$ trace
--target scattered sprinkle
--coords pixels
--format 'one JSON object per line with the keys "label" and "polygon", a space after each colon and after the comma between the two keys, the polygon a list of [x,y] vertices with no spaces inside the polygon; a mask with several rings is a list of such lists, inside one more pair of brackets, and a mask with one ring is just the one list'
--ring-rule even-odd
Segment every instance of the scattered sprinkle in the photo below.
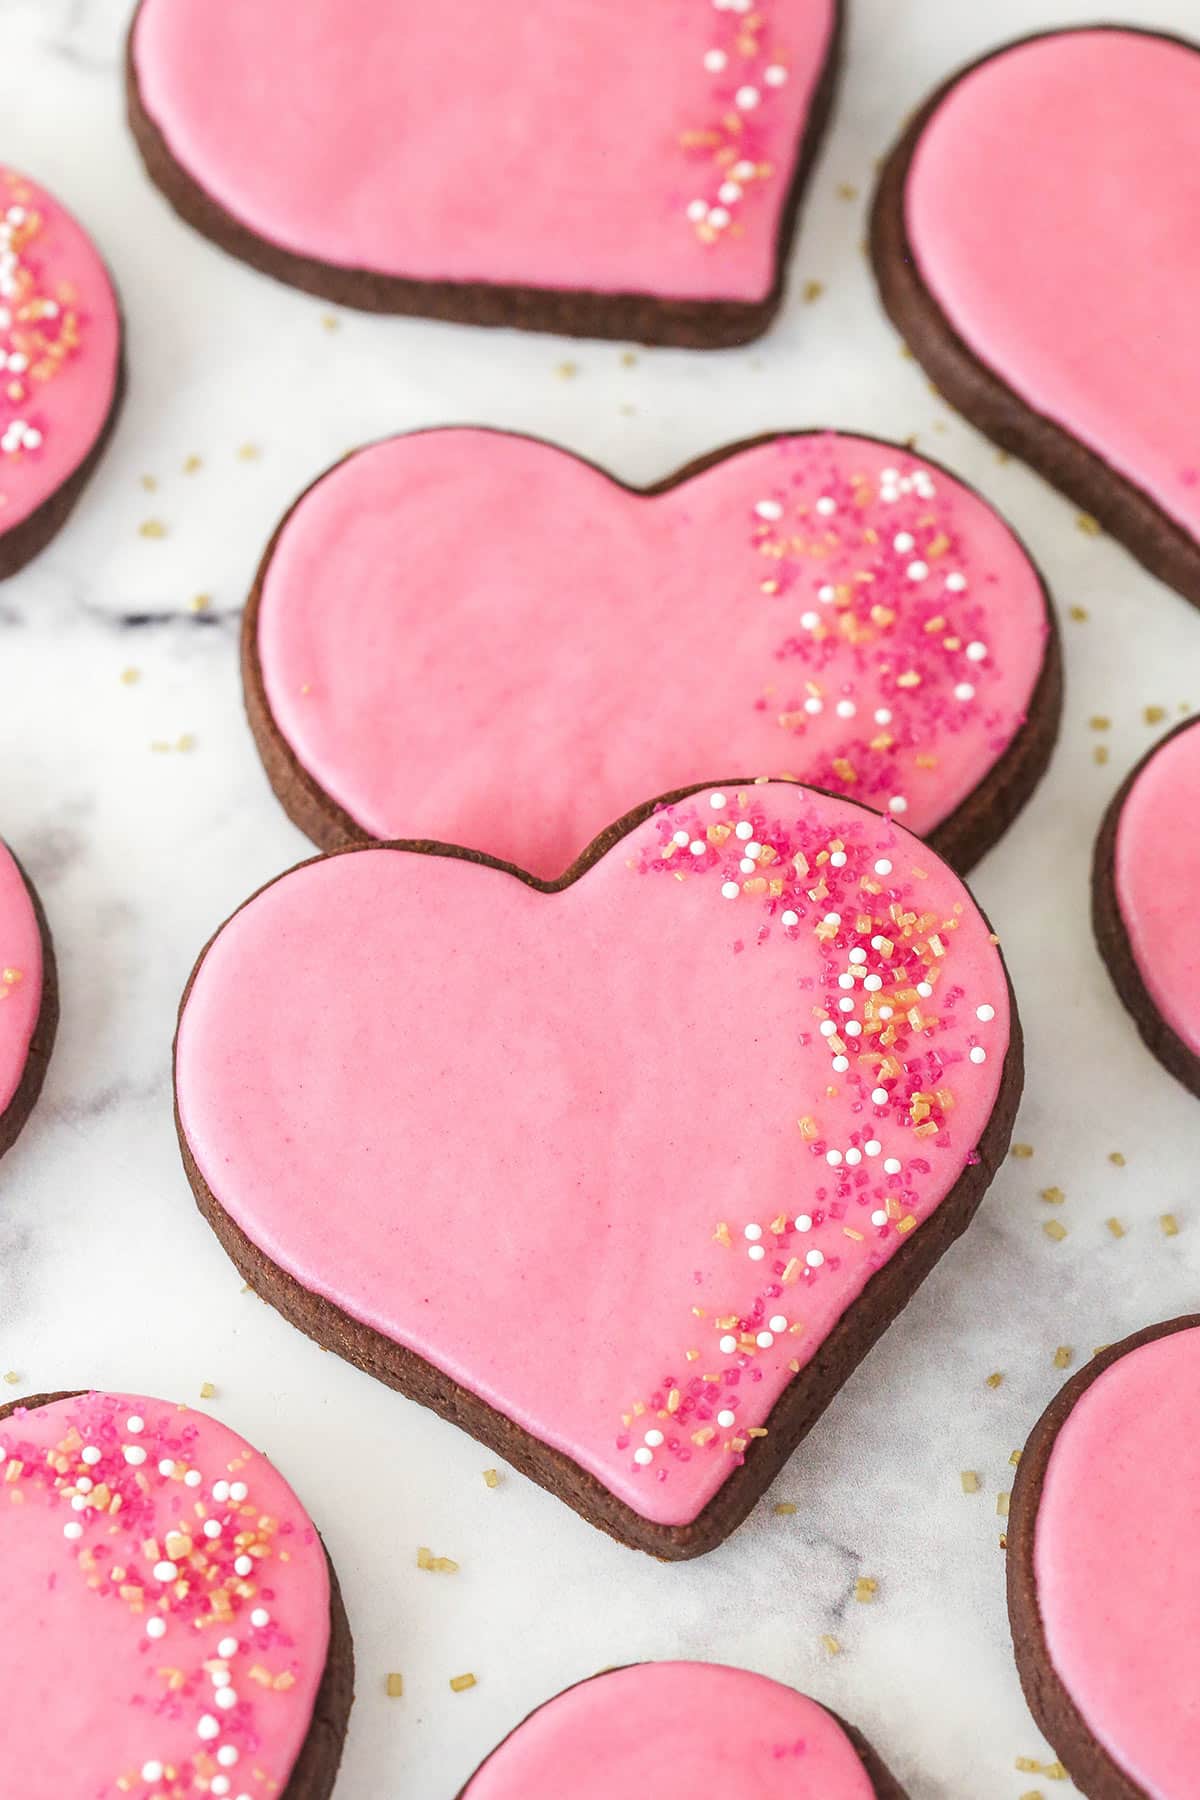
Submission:
{"label": "scattered sprinkle", "polygon": [[199,471],[203,465],[202,458],[196,454],[190,454],[185,458],[182,469],[185,474],[193,474]]}
{"label": "scattered sprinkle", "polygon": [[794,1516],[798,1510],[796,1503],[786,1502],[777,1502],[773,1508],[774,1512],[777,1516]]}
{"label": "scattered sprinkle", "polygon": [[1089,619],[1089,614],[1086,608],[1077,604],[1072,604],[1069,609],[1069,615],[1072,620],[1076,622],[1085,622]]}
{"label": "scattered sprinkle", "polygon": [[1126,1235],[1125,1227],[1120,1220],[1114,1217],[1110,1217],[1106,1222],[1107,1228],[1113,1237],[1118,1239]]}
{"label": "scattered sprinkle", "polygon": [[861,1577],[855,1582],[855,1599],[860,1603],[866,1604],[873,1602],[878,1590],[878,1581],[873,1578]]}
{"label": "scattered sprinkle", "polygon": [[812,304],[822,296],[825,291],[825,285],[821,280],[809,279],[803,284],[802,295],[804,304]]}
{"label": "scattered sprinkle", "polygon": [[1043,1224],[1043,1231],[1051,1239],[1056,1242],[1061,1242],[1068,1234],[1067,1230],[1058,1219],[1050,1219]]}
{"label": "scattered sprinkle", "polygon": [[441,1556],[434,1556],[426,1546],[420,1546],[417,1552],[417,1565],[420,1569],[443,1573],[454,1573],[459,1571],[460,1564],[449,1558]]}
{"label": "scattered sprinkle", "polygon": [[198,593],[189,602],[189,609],[195,613],[205,613],[212,607],[212,596],[207,593]]}
{"label": "scattered sprinkle", "polygon": [[998,1389],[1003,1382],[1004,1378],[1003,1373],[999,1371],[995,1371],[986,1378],[986,1385],[991,1389]]}
{"label": "scattered sprinkle", "polygon": [[1126,1167],[1126,1158],[1120,1151],[1114,1151],[1108,1154],[1110,1163],[1117,1167]]}
{"label": "scattered sprinkle", "polygon": [[1164,1235],[1170,1237],[1178,1235],[1180,1228],[1176,1216],[1172,1213],[1166,1213],[1160,1216],[1160,1224]]}
{"label": "scattered sprinkle", "polygon": [[1034,1146],[1024,1143],[1015,1143],[1011,1146],[1010,1154],[1014,1159],[1031,1159],[1034,1154]]}
{"label": "scattered sprinkle", "polygon": [[128,686],[133,685],[140,681],[141,677],[141,671],[137,667],[129,666],[122,670],[120,677],[121,683]]}
{"label": "scattered sprinkle", "polygon": [[450,1679],[449,1684],[451,1690],[457,1693],[462,1692],[474,1687],[477,1683],[475,1675],[471,1673],[465,1673]]}
{"label": "scattered sprinkle", "polygon": [[1076,524],[1078,529],[1087,536],[1099,536],[1102,532],[1102,528],[1097,520],[1092,516],[1086,513],[1077,514]]}
{"label": "scattered sprinkle", "polygon": [[251,461],[259,459],[262,453],[260,447],[253,443],[245,443],[238,447],[237,454],[238,460]]}
{"label": "scattered sprinkle", "polygon": [[1067,1346],[1059,1346],[1054,1353],[1053,1362],[1056,1369],[1065,1369],[1069,1367],[1073,1359],[1073,1350]]}
{"label": "scattered sprinkle", "polygon": [[494,1489],[501,1485],[502,1478],[500,1473],[496,1468],[491,1468],[483,1471],[483,1479],[486,1486],[490,1489]]}
{"label": "scattered sprinkle", "polygon": [[979,1474],[972,1470],[963,1470],[960,1476],[963,1494],[971,1495],[980,1491],[981,1485]]}
{"label": "scattered sprinkle", "polygon": [[1007,1518],[1009,1511],[1010,1491],[1002,1491],[997,1495],[996,1506],[996,1511],[997,1515],[1003,1518]]}
{"label": "scattered sprinkle", "polygon": [[140,536],[147,539],[163,539],[167,534],[167,529],[164,523],[158,519],[152,518],[143,521],[138,528]]}
{"label": "scattered sprinkle", "polygon": [[341,321],[335,314],[329,313],[322,315],[321,322],[323,329],[329,332],[337,332],[341,327]]}
{"label": "scattered sprinkle", "polygon": [[1057,1205],[1064,1203],[1066,1197],[1064,1191],[1055,1185],[1041,1190],[1040,1195],[1041,1199],[1048,1204]]}
{"label": "scattered sprinkle", "polygon": [[579,366],[575,361],[568,360],[556,365],[555,374],[560,379],[567,380],[575,378],[579,372]]}
{"label": "scattered sprinkle", "polygon": [[1101,744],[1094,747],[1093,752],[1093,761],[1099,765],[1103,765],[1107,763],[1109,759],[1109,750],[1106,744]]}
{"label": "scattered sprinkle", "polygon": [[158,484],[157,480],[153,475],[145,474],[140,479],[141,485],[144,490],[148,492],[156,491]]}
{"label": "scattered sprinkle", "polygon": [[216,1396],[216,1388],[212,1382],[207,1380],[201,1383],[200,1392],[200,1397],[205,1400],[210,1400]]}
{"label": "scattered sprinkle", "polygon": [[1156,725],[1162,722],[1167,716],[1166,709],[1158,705],[1148,705],[1144,710],[1144,719],[1147,725]]}
{"label": "scattered sprinkle", "polygon": [[4,1382],[9,1385],[15,1385],[19,1383],[20,1377],[18,1373],[12,1370],[5,1372],[3,1378]]}
{"label": "scattered sprinkle", "polygon": [[1092,730],[1102,732],[1111,729],[1111,719],[1103,715],[1094,715],[1089,720],[1089,725]]}
{"label": "scattered sprinkle", "polygon": [[824,1647],[830,1656],[835,1656],[840,1655],[842,1651],[842,1647],[840,1643],[836,1638],[829,1634],[823,1634],[821,1640]]}
{"label": "scattered sprinkle", "polygon": [[399,1672],[388,1672],[385,1679],[385,1685],[387,1697],[392,1698],[398,1698],[403,1697],[404,1688],[403,1675]]}

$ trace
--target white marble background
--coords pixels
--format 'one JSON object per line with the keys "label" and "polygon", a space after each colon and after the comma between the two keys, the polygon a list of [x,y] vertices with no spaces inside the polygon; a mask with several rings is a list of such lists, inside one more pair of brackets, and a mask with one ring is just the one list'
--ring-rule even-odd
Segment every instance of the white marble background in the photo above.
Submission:
{"label": "white marble background", "polygon": [[[1012,1800],[1049,1784],[1014,1768],[1017,1756],[1047,1756],[1019,1695],[1005,1623],[996,1495],[1010,1486],[1009,1458],[1059,1383],[1055,1347],[1090,1348],[1195,1305],[1200,1277],[1199,1107],[1143,1052],[1099,965],[1086,920],[1089,849],[1106,798],[1153,736],[1142,709],[1200,704],[1200,617],[1109,542],[1081,534],[1072,508],[941,407],[881,316],[860,244],[873,166],[910,108],[952,68],[1009,35],[1090,16],[1095,0],[852,0],[848,70],[834,134],[818,168],[783,320],[759,346],[717,357],[646,351],[625,368],[620,348],[339,314],[229,261],[177,223],[143,177],[122,122],[121,54],[129,0],[0,0],[0,155],[45,181],[89,224],[114,268],[127,312],[132,389],[114,446],[69,528],[38,563],[0,589],[0,825],[31,869],[52,919],[61,966],[63,1022],[42,1105],[0,1174],[0,1368],[18,1377],[2,1397],[91,1382],[195,1400],[204,1380],[216,1384],[212,1410],[272,1453],[321,1524],[342,1577],[357,1643],[360,1688],[337,1792],[341,1800],[448,1799],[497,1738],[539,1701],[604,1664],[648,1657],[724,1658],[793,1682],[852,1717],[875,1739],[917,1800]],[[616,1547],[518,1476],[489,1492],[480,1474],[494,1459],[463,1435],[314,1347],[249,1294],[192,1206],[171,1126],[169,1047],[178,992],[208,932],[256,886],[308,852],[271,797],[241,714],[236,618],[265,538],[293,494],[343,449],[388,431],[450,420],[516,427],[562,441],[634,482],[650,481],[723,441],[769,428],[827,423],[919,439],[1004,509],[1039,557],[1063,609],[1069,688],[1063,742],[1038,798],[974,880],[1002,935],[1027,1025],[1029,1085],[1016,1136],[1036,1146],[1034,1161],[1009,1162],[972,1229],[846,1389],[750,1524],[701,1563],[669,1568]],[[1122,0],[1132,22],[1195,29],[1194,0]],[[1062,1186],[1067,1240],[1050,1242],[1039,1188]],[[462,1563],[454,1577],[416,1569],[420,1543]],[[857,1575],[879,1580],[873,1606],[852,1599]],[[384,1698],[384,1671],[404,1672],[405,1698]],[[827,284],[815,305],[798,301],[804,279]],[[964,1498],[959,1475],[979,1470],[984,1491]],[[469,1669],[479,1686],[454,1695],[447,1679]],[[1157,1221],[1170,1208],[1182,1229],[1168,1240]]]}

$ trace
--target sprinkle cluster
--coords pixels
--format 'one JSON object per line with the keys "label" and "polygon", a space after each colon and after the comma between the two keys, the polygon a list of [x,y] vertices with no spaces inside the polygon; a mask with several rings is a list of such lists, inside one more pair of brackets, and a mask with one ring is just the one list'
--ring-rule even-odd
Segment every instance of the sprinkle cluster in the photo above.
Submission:
{"label": "sprinkle cluster", "polygon": [[[255,1455],[248,1448],[220,1470],[202,1468],[195,1457],[199,1432],[183,1407],[151,1423],[102,1395],[82,1400],[62,1438],[48,1451],[22,1438],[23,1408],[0,1426],[0,1495],[15,1505],[43,1497],[53,1515],[61,1515],[62,1558],[89,1590],[128,1611],[130,1630],[141,1633],[154,1653],[155,1701],[145,1708],[146,1755],[137,1767],[114,1773],[115,1790],[150,1800],[182,1800],[199,1795],[257,1800],[278,1792],[280,1784],[262,1764],[256,1697],[267,1690],[281,1694],[296,1684],[297,1668],[288,1640],[271,1619],[270,1567],[288,1561],[287,1526],[257,1510],[246,1475]],[[192,1718],[196,1750],[182,1761],[155,1753],[155,1720],[188,1715]],[[164,1514],[175,1522],[164,1531]]]}
{"label": "sprinkle cluster", "polygon": [[763,0],[709,0],[716,17],[702,58],[704,70],[713,78],[712,94],[713,118],[703,126],[682,133],[681,145],[703,171],[702,191],[687,204],[686,216],[700,242],[713,246],[741,233],[740,215],[749,196],[775,176],[775,167],[765,154],[766,136],[762,119],[772,97],[789,79],[788,56],[767,39]]}
{"label": "sprinkle cluster", "polygon": [[[762,791],[702,795],[658,814],[655,845],[635,867],[649,876],[709,880],[715,898],[760,946],[773,937],[789,947],[817,943],[817,986],[808,981],[810,955],[796,981],[810,991],[813,1028],[800,1042],[821,1044],[829,1062],[822,1097],[852,1125],[833,1131],[821,1123],[819,1103],[797,1119],[795,1190],[788,1204],[748,1222],[716,1221],[706,1256],[736,1258],[723,1281],[740,1298],[726,1310],[692,1307],[692,1340],[655,1389],[625,1412],[615,1446],[660,1481],[698,1453],[722,1453],[741,1463],[752,1438],[767,1435],[753,1394],[768,1370],[799,1373],[807,1300],[819,1284],[856,1271],[869,1275],[882,1265],[931,1208],[921,1186],[933,1170],[926,1151],[951,1148],[956,1072],[989,1060],[988,1035],[997,1007],[984,997],[969,998],[953,975],[954,945],[965,907],[957,900],[947,915],[920,906],[917,894],[924,870],[898,871],[896,857],[864,841],[862,823],[830,833],[813,814],[784,822],[769,811]],[[880,837],[894,836],[881,821]]]}
{"label": "sprinkle cluster", "polygon": [[12,171],[0,169],[0,456],[20,457],[40,449],[44,439],[34,403],[37,387],[53,379],[79,347],[81,326],[71,283],[58,281],[50,292],[37,262],[36,247],[45,223],[31,186]]}
{"label": "sprinkle cluster", "polygon": [[770,599],[785,598],[792,627],[776,653],[781,673],[755,704],[760,711],[773,711],[782,730],[801,739],[824,714],[844,725],[831,749],[803,761],[806,781],[867,800],[899,817],[908,812],[913,772],[938,766],[933,743],[983,715],[997,754],[1008,744],[1017,722],[988,705],[988,692],[1000,676],[987,639],[987,610],[978,592],[988,579],[974,573],[955,523],[953,503],[926,466],[898,461],[875,477],[859,472],[844,473],[811,439],[812,450],[752,503],[747,523],[751,545],[764,566],[759,590]]}

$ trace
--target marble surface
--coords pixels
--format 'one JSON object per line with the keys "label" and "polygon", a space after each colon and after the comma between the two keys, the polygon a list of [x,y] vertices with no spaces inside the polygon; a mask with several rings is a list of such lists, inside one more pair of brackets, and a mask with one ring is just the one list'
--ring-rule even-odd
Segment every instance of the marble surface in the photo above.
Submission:
{"label": "marble surface", "polygon": [[[361,1671],[338,1796],[447,1800],[496,1739],[553,1690],[608,1663],[671,1655],[726,1659],[790,1681],[860,1722],[919,1800],[1008,1800],[1044,1785],[1013,1761],[1047,1754],[1020,1698],[1005,1625],[997,1495],[1011,1485],[1009,1457],[1063,1377],[1053,1363],[1194,1305],[1200,1272],[1199,1109],[1144,1053],[1103,974],[1086,924],[1088,855],[1100,813],[1125,770],[1156,735],[1142,709],[1200,704],[1200,618],[1109,542],[1077,530],[1075,510],[941,407],[881,315],[860,246],[873,165],[907,112],[947,71],[1006,36],[1091,15],[1090,1],[853,0],[847,80],[833,138],[820,163],[783,320],[760,345],[716,358],[592,345],[337,314],[226,259],[177,223],[144,180],[122,123],[121,56],[128,0],[0,0],[0,154],[52,185],[92,228],[113,266],[127,310],[132,389],[113,449],[69,528],[39,562],[0,589],[0,826],[32,870],[53,923],[62,972],[63,1024],[42,1104],[0,1173],[0,1369],[16,1376],[3,1398],[76,1384],[123,1386],[194,1400],[210,1380],[213,1411],[271,1452],[322,1526],[345,1586]],[[176,1000],[196,951],[247,893],[309,849],[273,801],[241,715],[237,615],[267,533],[297,490],[344,449],[388,430],[472,420],[542,433],[644,483],[719,443],[767,428],[831,423],[902,438],[911,433],[1004,508],[1040,560],[1063,608],[1069,689],[1063,743],[1036,801],[974,879],[1004,941],[1027,1029],[1029,1079],[1017,1133],[1037,1154],[1006,1165],[972,1229],[849,1385],[745,1529],[701,1563],[669,1568],[616,1547],[516,1475],[489,1491],[479,1446],[302,1339],[243,1287],[190,1201],[172,1130],[169,1053]],[[1129,20],[1185,31],[1196,24],[1193,0],[1123,0]],[[1044,1236],[1046,1185],[1065,1189],[1065,1242]],[[462,1564],[452,1577],[417,1570],[419,1543]],[[858,1575],[879,1581],[874,1605],[853,1600]],[[386,1670],[404,1672],[405,1698],[384,1697]],[[978,1470],[983,1491],[964,1497],[960,1470]],[[456,1695],[448,1679],[467,1670],[479,1685]],[[1157,1221],[1170,1208],[1182,1229],[1168,1240]],[[816,303],[799,300],[807,280],[826,284]]]}

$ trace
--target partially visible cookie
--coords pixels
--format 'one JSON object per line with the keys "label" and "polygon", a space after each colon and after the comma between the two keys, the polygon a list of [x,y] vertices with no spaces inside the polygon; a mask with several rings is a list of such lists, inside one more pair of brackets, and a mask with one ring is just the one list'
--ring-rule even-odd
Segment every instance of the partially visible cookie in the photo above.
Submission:
{"label": "partially visible cookie", "polygon": [[334,1782],[353,1693],[353,1653],[338,1586],[318,1533],[294,1493],[266,1458],[208,1415],[160,1400],[93,1392],[42,1396],[0,1408],[0,1562],[0,1691],[5,1695],[4,1766],[26,1800],[117,1793],[172,1800],[327,1800]]}
{"label": "partially visible cookie", "polygon": [[0,840],[0,1156],[13,1145],[40,1092],[56,1032],[58,1016],[57,978],[50,932],[38,896],[9,849]]}
{"label": "partially visible cookie", "polygon": [[1092,909],[1096,939],[1119,994],[1149,1049],[1174,1076],[1200,1097],[1200,947],[1196,932],[1197,894],[1200,889],[1200,845],[1195,822],[1200,816],[1200,717],[1185,721],[1149,752],[1124,783],[1108,809],[1094,851]]}
{"label": "partially visible cookie", "polygon": [[102,259],[85,231],[49,192],[0,163],[0,579],[15,573],[43,548],[67,520],[112,431],[122,392],[122,332],[116,295]]}
{"label": "partially visible cookie", "polygon": [[531,7],[526,0],[460,0],[452,6],[354,0],[141,0],[128,43],[128,103],[131,126],[151,178],[188,223],[255,268],[324,298],[374,311],[705,348],[744,342],[764,331],[781,303],[785,268],[802,196],[831,109],[839,58],[842,0],[776,0],[767,8],[741,0],[629,7],[579,0]]}
{"label": "partially visible cookie", "polygon": [[1008,1536],[1008,1602],[1020,1679],[1036,1720],[1087,1800],[1194,1800],[1200,1768],[1200,1551],[1197,1546],[1197,1497],[1200,1493],[1200,1315],[1153,1326],[1103,1351],[1062,1390],[1035,1428],[1020,1461],[1011,1502]]}
{"label": "partially visible cookie", "polygon": [[1002,48],[951,78],[914,117],[885,165],[873,210],[872,253],[884,305],[943,396],[998,443],[1023,457],[1131,550],[1146,567],[1200,605],[1200,458],[1193,421],[1200,410],[1200,337],[1195,328],[1200,255],[1200,46],[1165,34],[1112,25],[1046,33]]}
{"label": "partially visible cookie", "polygon": [[649,793],[667,793],[731,767],[786,774],[893,814],[963,873],[1000,837],[1036,788],[1057,737],[1063,680],[1053,610],[1036,566],[1002,517],[951,473],[902,447],[850,433],[804,431],[722,448],[645,491],[630,490],[581,459],[536,439],[459,427],[388,439],[349,456],[300,496],[268,546],[244,619],[243,670],[248,715],[271,782],[290,816],[324,850],[374,838],[433,838],[488,852],[549,880],[562,874],[601,830]]}
{"label": "partially visible cookie", "polygon": [[633,1665],[606,1672],[566,1690],[525,1718],[470,1778],[457,1800],[563,1800],[610,1800],[615,1793],[661,1800],[694,1800],[706,1794],[725,1800],[905,1800],[905,1793],[870,1744],[831,1712],[787,1686],[747,1671],[704,1663],[668,1662]]}

